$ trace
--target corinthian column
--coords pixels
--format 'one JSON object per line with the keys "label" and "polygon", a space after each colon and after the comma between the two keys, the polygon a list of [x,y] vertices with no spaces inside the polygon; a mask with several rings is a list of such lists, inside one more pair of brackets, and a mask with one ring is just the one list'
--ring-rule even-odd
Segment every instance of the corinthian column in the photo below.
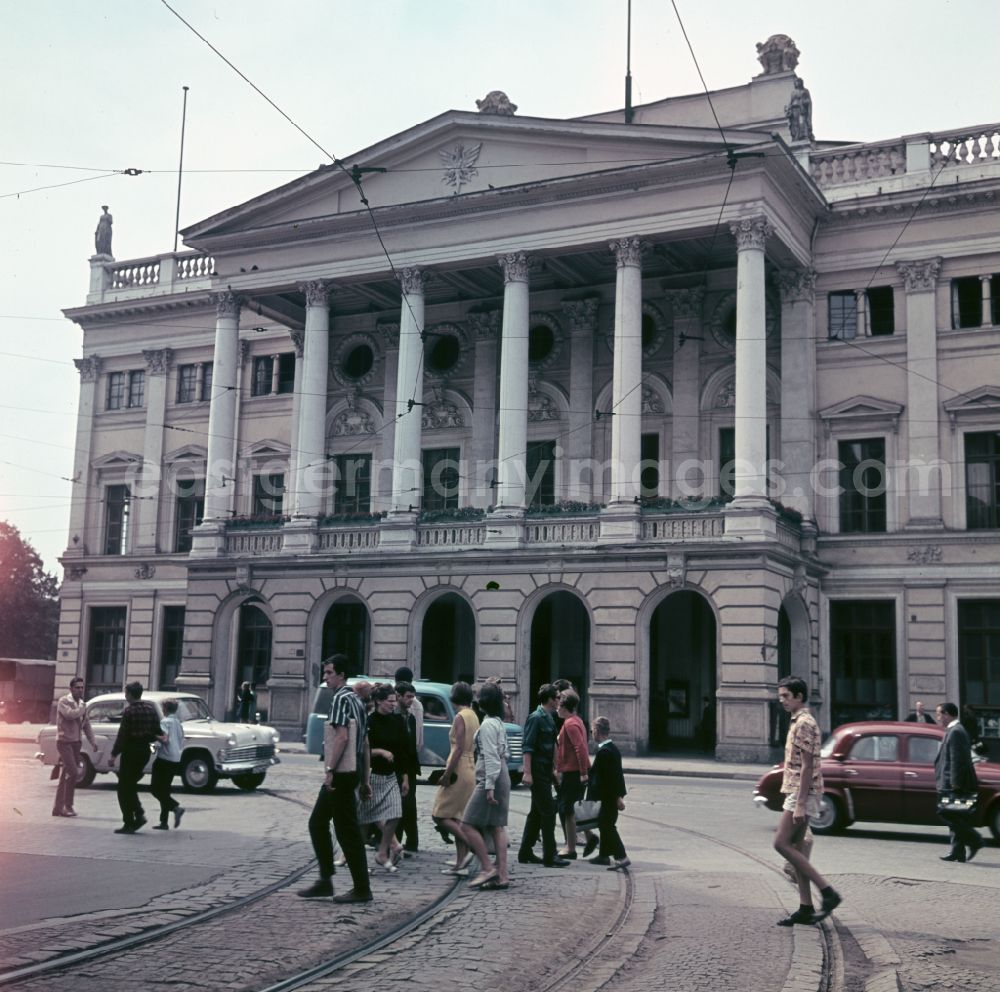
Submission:
{"label": "corinthian column", "polygon": [[327,395],[330,315],[330,285],[325,281],[311,281],[301,287],[305,295],[306,304],[301,383],[301,392],[296,394],[298,399],[298,429],[292,432],[296,438],[294,456],[296,466],[294,502],[294,515],[301,517],[317,517],[322,509],[323,494],[314,481],[322,474],[317,472],[317,467],[325,462],[325,427]]}
{"label": "corinthian column", "polygon": [[138,494],[143,498],[132,507],[137,510],[135,526],[136,550],[141,553],[155,553],[158,549],[158,531],[166,407],[167,378],[172,364],[173,354],[170,348],[142,351],[146,365],[146,417],[141,484],[137,486]]}
{"label": "corinthian column", "polygon": [[65,556],[82,556],[88,552],[88,506],[103,506],[98,493],[90,491],[90,467],[93,436],[94,415],[96,411],[97,388],[101,369],[101,359],[97,354],[73,360],[80,376],[80,388],[73,474],[74,485],[72,489],[68,544]]}
{"label": "corinthian column", "polygon": [[498,262],[504,274],[504,294],[501,335],[498,455],[496,505],[498,509],[524,510],[526,498],[526,466],[528,385],[529,293],[529,258],[524,252],[503,255]]}
{"label": "corinthian column", "polygon": [[737,244],[736,380],[735,408],[735,466],[734,507],[753,507],[766,505],[766,330],[765,307],[765,243],[772,230],[765,217],[746,218],[729,226]]}
{"label": "corinthian column", "polygon": [[221,520],[227,515],[230,488],[235,484],[232,456],[237,412],[237,378],[239,366],[239,320],[242,298],[228,290],[215,295],[217,314],[213,366],[213,377],[209,413],[207,470],[206,474],[205,521]]}
{"label": "corinthian column", "polygon": [[420,504],[421,486],[421,411],[418,405],[423,401],[423,369],[422,362],[426,275],[421,269],[407,268],[398,273],[402,293],[395,411],[395,429],[391,505],[393,513],[406,513],[409,508]]}
{"label": "corinthian column", "polygon": [[612,452],[610,504],[634,504],[639,494],[639,465],[641,454],[642,302],[641,263],[642,246],[639,238],[625,238],[613,242],[608,246],[615,256],[617,269],[614,335],[613,396],[611,430]]}

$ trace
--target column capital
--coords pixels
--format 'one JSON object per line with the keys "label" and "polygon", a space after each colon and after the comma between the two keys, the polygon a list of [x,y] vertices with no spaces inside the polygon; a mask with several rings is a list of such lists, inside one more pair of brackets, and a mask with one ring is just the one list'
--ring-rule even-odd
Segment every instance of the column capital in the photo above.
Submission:
{"label": "column capital", "polygon": [[101,371],[102,359],[95,354],[90,356],[86,356],[78,359],[74,359],[74,363],[80,375],[81,382],[94,382],[98,377]]}
{"label": "column capital", "polygon": [[216,306],[217,318],[239,318],[240,314],[240,310],[244,301],[243,297],[229,290],[214,294],[214,299]]}
{"label": "column capital", "polygon": [[774,274],[773,280],[779,291],[782,304],[788,304],[801,302],[814,303],[815,299],[816,271],[810,267],[802,268],[783,269]]}
{"label": "column capital", "polygon": [[637,237],[626,237],[609,242],[609,250],[615,254],[617,268],[622,268],[627,266],[640,267],[643,252],[647,245]]}
{"label": "column capital", "polygon": [[751,250],[764,250],[767,238],[773,233],[773,229],[766,217],[760,216],[756,217],[746,218],[730,223],[730,230],[736,241],[738,251]]}
{"label": "column capital", "polygon": [[505,284],[513,282],[528,282],[529,276],[529,269],[531,260],[525,252],[511,252],[498,257],[498,264],[503,271]]}
{"label": "column capital", "polygon": [[304,330],[289,330],[289,335],[294,347],[297,358],[302,358],[304,354]]}
{"label": "column capital", "polygon": [[381,336],[385,344],[385,348],[398,349],[400,341],[400,322],[380,321],[376,326],[376,330]]}
{"label": "column capital", "polygon": [[569,318],[571,333],[588,332],[596,331],[599,302],[598,297],[589,297],[581,300],[563,301],[561,305],[562,311]]}
{"label": "column capital", "polygon": [[670,303],[674,318],[695,318],[701,315],[703,302],[706,294],[706,287],[701,286],[665,290],[665,299]]}
{"label": "column capital", "polygon": [[304,293],[307,307],[323,307],[328,308],[330,305],[330,297],[333,290],[331,282],[320,280],[316,280],[306,282],[300,285],[300,290]]}
{"label": "column capital", "polygon": [[173,365],[173,351],[169,348],[155,350],[143,350],[142,354],[145,361],[147,369],[150,375],[165,375]]}
{"label": "column capital", "polygon": [[487,312],[476,312],[467,314],[466,319],[474,331],[477,340],[489,341],[494,340],[498,337],[501,325],[501,311],[489,311]]}
{"label": "column capital", "polygon": [[941,270],[943,260],[940,256],[929,259],[910,261],[900,261],[896,263],[897,270],[903,279],[905,292],[925,292],[934,290]]}
{"label": "column capital", "polygon": [[413,295],[423,295],[430,274],[420,268],[404,268],[396,272],[396,277],[400,284],[404,296]]}

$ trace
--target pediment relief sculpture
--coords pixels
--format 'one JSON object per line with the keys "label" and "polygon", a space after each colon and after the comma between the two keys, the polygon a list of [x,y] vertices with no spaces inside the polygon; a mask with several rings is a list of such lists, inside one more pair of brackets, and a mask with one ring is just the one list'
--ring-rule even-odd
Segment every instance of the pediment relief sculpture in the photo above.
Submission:
{"label": "pediment relief sculpture", "polygon": [[356,436],[375,433],[376,429],[373,418],[358,406],[358,395],[356,390],[349,390],[347,394],[346,407],[333,419],[329,434],[334,437]]}
{"label": "pediment relief sculpture", "polygon": [[530,378],[529,383],[528,406],[528,422],[540,422],[555,421],[560,419],[559,407],[553,398],[541,390],[536,380]]}
{"label": "pediment relief sculpture", "polygon": [[470,184],[472,179],[479,174],[476,165],[482,149],[482,142],[472,146],[466,146],[462,144],[456,144],[453,149],[439,150],[439,156],[444,168],[442,179],[444,184],[453,188],[456,195],[460,193],[462,186]]}

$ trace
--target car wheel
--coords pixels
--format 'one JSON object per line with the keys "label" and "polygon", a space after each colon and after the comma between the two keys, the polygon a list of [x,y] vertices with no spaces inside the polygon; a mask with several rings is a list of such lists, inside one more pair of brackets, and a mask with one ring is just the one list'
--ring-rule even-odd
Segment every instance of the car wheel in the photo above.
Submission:
{"label": "car wheel", "polygon": [[250,773],[246,774],[234,775],[232,779],[234,785],[239,789],[243,791],[254,791],[265,782],[266,773]]}
{"label": "car wheel", "polygon": [[822,834],[838,832],[844,829],[846,825],[846,819],[839,801],[829,794],[824,794],[821,799],[820,806],[820,814],[816,817],[811,817],[809,821],[810,829],[816,834]]}
{"label": "car wheel", "polygon": [[87,788],[94,782],[96,775],[96,770],[87,755],[81,755],[78,767],[78,775],[77,788]]}
{"label": "car wheel", "polygon": [[182,767],[181,776],[185,789],[190,792],[205,793],[213,791],[218,781],[218,776],[214,769],[211,759],[207,754],[197,753],[185,758]]}
{"label": "car wheel", "polygon": [[521,783],[523,778],[523,772],[511,772],[510,777],[511,787],[514,788],[518,787]]}

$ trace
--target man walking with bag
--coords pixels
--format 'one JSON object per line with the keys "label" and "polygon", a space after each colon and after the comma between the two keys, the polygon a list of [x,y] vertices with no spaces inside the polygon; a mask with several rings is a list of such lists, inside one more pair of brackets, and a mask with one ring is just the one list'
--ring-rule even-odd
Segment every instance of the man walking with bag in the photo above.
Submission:
{"label": "man walking with bag", "polygon": [[73,807],[76,786],[78,779],[82,736],[86,736],[92,747],[97,750],[97,743],[89,722],[84,701],[84,679],[75,676],[70,683],[70,692],[59,700],[57,706],[57,733],[56,742],[61,770],[52,815],[64,817],[73,817],[77,815]]}
{"label": "man walking with bag", "polygon": [[[947,731],[935,761],[935,778],[940,803],[963,798],[974,799],[978,793],[978,783],[972,759],[971,742],[967,732],[958,719],[959,713],[957,705],[946,701],[936,708],[937,721]],[[971,810],[949,811],[939,807],[939,815],[949,825],[951,833],[951,847],[948,855],[942,856],[942,860],[953,862],[971,861],[983,845],[983,841],[970,822]]]}

